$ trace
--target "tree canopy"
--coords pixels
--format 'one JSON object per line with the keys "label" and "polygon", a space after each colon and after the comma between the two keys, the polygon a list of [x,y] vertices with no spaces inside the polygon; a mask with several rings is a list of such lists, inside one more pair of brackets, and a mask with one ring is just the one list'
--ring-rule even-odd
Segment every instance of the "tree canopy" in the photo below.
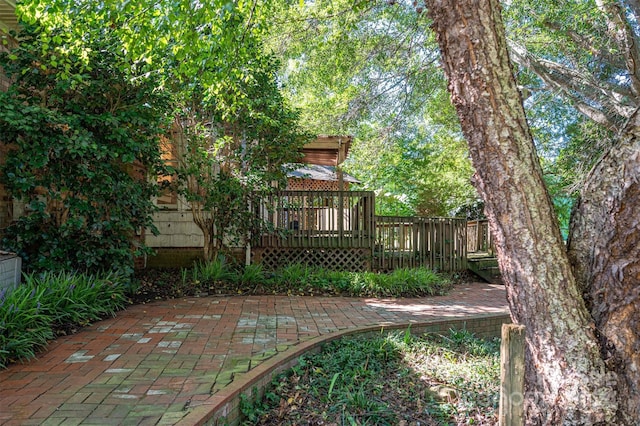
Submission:
{"label": "tree canopy", "polygon": [[309,2],[276,2],[267,33],[268,46],[283,58],[282,82],[285,94],[302,112],[301,124],[314,133],[346,133],[355,135],[354,146],[344,168],[364,182],[364,189],[376,191],[378,213],[442,216],[452,215],[460,206],[475,203],[478,197],[470,182],[472,173],[465,144],[453,109],[450,104],[434,38],[427,19],[406,2],[341,0]]}

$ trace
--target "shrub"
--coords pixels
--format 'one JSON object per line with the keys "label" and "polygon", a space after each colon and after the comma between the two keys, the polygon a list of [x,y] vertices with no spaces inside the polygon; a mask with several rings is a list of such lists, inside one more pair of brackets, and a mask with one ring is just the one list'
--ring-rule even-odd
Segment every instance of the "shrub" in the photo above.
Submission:
{"label": "shrub", "polygon": [[298,264],[293,264],[274,271],[266,285],[273,292],[285,292],[297,294],[321,293],[340,294],[357,297],[406,297],[444,294],[451,287],[451,280],[426,268],[405,269],[397,270],[389,274],[368,272],[352,272],[330,271],[315,267],[310,267]]}
{"label": "shrub", "polygon": [[195,264],[192,270],[192,275],[194,283],[205,283],[213,286],[221,281],[232,281],[235,276],[230,266],[227,262],[224,256],[219,255],[214,259],[210,261],[199,262]]}
{"label": "shrub", "polygon": [[245,266],[240,274],[236,275],[236,281],[241,284],[254,285],[259,284],[265,280],[265,273],[263,268],[261,264],[251,264]]}
{"label": "shrub", "polygon": [[423,268],[401,270],[391,273],[353,272],[335,271],[298,264],[291,264],[273,271],[265,270],[260,263],[244,266],[228,262],[224,257],[218,257],[215,261],[198,263],[192,267],[173,272],[169,270],[146,272],[139,283],[140,289],[131,294],[138,300],[150,301],[166,297],[178,297],[186,295],[200,295],[205,293],[230,294],[246,293],[263,294],[314,295],[364,297],[419,297],[444,294],[451,288],[452,280],[448,277]]}
{"label": "shrub", "polygon": [[56,273],[50,272],[39,274],[25,274],[24,283],[13,289],[0,291],[0,367],[5,367],[7,363],[33,358],[37,352],[46,346],[48,341],[54,338],[57,328],[72,326],[85,326],[92,322],[113,315],[127,304],[126,289],[126,279],[113,273],[99,277],[73,273]]}
{"label": "shrub", "polygon": [[[242,292],[247,291],[277,294],[314,295],[318,294],[331,295],[340,295],[358,297],[415,297],[446,294],[453,282],[445,276],[424,268],[398,270],[389,274],[368,272],[353,272],[333,271],[296,263],[282,267],[272,272],[265,271],[261,265],[250,265],[239,268],[227,264],[220,258],[215,261],[197,264],[191,271],[193,282],[197,286],[208,285],[213,287]],[[188,287],[186,280],[189,275],[188,271],[182,270],[182,287]]]}
{"label": "shrub", "polygon": [[146,250],[132,243],[137,231],[147,228],[155,231],[151,216],[155,209],[152,199],[159,187],[147,174],[156,175],[163,170],[159,147],[159,135],[165,123],[166,98],[150,78],[134,78],[137,69],[124,58],[121,47],[108,28],[98,37],[85,40],[80,47],[62,30],[51,38],[42,36],[37,29],[27,26],[21,32],[19,45],[10,52],[0,54],[0,66],[14,82],[7,92],[0,92],[0,125],[3,140],[10,148],[0,169],[0,180],[13,198],[25,204],[24,215],[12,223],[6,231],[2,246],[21,255],[29,271],[57,270],[102,271],[115,270],[132,272],[134,255]]}
{"label": "shrub", "polygon": [[20,286],[13,290],[3,289],[0,295],[0,367],[4,368],[9,361],[16,360],[25,360],[35,357],[36,352],[46,346],[48,341],[54,338],[54,334],[49,317],[43,311],[40,300],[46,288],[37,288],[30,286]]}

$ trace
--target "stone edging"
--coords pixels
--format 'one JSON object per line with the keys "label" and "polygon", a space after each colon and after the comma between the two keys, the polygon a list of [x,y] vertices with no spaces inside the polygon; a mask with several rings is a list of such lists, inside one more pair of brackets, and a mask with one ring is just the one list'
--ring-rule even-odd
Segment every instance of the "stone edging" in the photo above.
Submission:
{"label": "stone edging", "polygon": [[440,318],[430,321],[381,324],[341,330],[315,337],[292,346],[259,364],[225,387],[198,406],[192,406],[192,410],[176,424],[184,426],[219,425],[236,425],[240,423],[241,417],[239,404],[241,395],[245,394],[251,398],[255,398],[255,394],[262,395],[274,376],[296,365],[299,357],[304,354],[318,352],[323,344],[350,335],[405,329],[409,327],[413,334],[446,332],[450,329],[465,329],[480,337],[499,337],[502,324],[512,322],[508,313],[500,314],[485,314],[453,318]]}

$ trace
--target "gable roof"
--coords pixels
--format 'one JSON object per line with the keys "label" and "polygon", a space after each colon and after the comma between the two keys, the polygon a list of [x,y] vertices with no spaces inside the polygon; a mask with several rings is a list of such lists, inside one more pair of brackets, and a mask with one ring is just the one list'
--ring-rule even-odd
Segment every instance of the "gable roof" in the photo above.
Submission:
{"label": "gable roof", "polygon": [[[287,177],[294,178],[327,181],[338,181],[339,179],[336,172],[336,168],[332,166],[328,166],[309,164],[310,165],[305,165],[287,173]],[[343,172],[343,181],[351,183],[361,183],[355,177]]]}
{"label": "gable roof", "polygon": [[348,153],[353,137],[346,135],[319,135],[315,140],[306,144],[302,149],[303,157],[301,163],[329,166],[339,166],[347,157]]}

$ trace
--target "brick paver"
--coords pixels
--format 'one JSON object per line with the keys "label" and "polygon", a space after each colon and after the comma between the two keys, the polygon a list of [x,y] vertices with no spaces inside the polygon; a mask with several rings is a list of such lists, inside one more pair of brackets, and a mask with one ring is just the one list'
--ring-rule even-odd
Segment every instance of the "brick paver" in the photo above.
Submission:
{"label": "brick paver", "polygon": [[312,338],[336,331],[371,325],[404,324],[440,318],[507,312],[504,286],[475,283],[456,286],[447,296],[415,299],[368,299],[333,297],[250,296],[185,298],[129,307],[115,318],[99,322],[74,335],[60,338],[51,343],[47,351],[29,363],[12,365],[0,373],[0,425],[118,425],[123,424],[174,425],[193,409],[232,382],[241,380],[242,374],[279,352]]}

